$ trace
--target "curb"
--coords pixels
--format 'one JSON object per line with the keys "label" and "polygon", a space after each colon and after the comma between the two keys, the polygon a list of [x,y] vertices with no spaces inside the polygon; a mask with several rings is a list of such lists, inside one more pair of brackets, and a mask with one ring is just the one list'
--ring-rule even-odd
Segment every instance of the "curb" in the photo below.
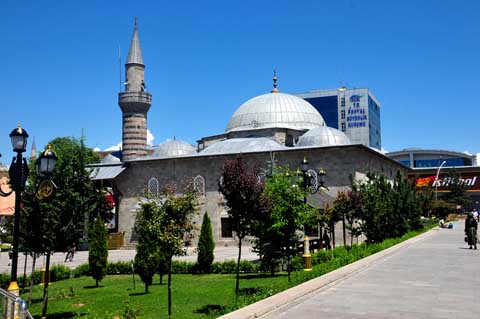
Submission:
{"label": "curb", "polygon": [[348,277],[368,267],[373,263],[381,259],[393,254],[402,248],[407,247],[434,234],[438,231],[438,226],[419,235],[386,249],[345,266],[291,288],[252,304],[227,314],[217,318],[220,319],[253,319],[258,318],[279,310],[296,302],[308,295],[315,293],[319,290],[340,280]]}

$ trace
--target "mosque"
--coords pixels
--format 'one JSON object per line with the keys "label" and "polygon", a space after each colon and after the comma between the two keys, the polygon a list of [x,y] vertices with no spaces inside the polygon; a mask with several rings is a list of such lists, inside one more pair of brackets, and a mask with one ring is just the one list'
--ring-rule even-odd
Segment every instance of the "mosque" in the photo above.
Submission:
{"label": "mosque", "polygon": [[236,241],[222,196],[218,191],[218,183],[224,161],[233,159],[240,153],[247,162],[266,168],[269,163],[297,168],[305,157],[309,163],[309,170],[314,183],[318,182],[317,173],[322,167],[325,171],[327,189],[310,195],[308,201],[313,205],[322,205],[326,202],[332,202],[340,191],[350,187],[350,178],[361,179],[369,172],[382,173],[392,180],[398,171],[407,174],[407,168],[376,150],[361,144],[352,144],[347,136],[339,130],[327,126],[321,114],[309,103],[300,97],[280,92],[277,86],[277,76],[273,76],[273,89],[268,93],[254,97],[241,105],[233,114],[224,133],[200,138],[195,146],[181,140],[169,140],[149,151],[147,144],[147,114],[152,103],[152,95],[145,90],[144,72],[145,68],[140,45],[136,21],[125,67],[126,71],[125,91],[119,93],[118,102],[123,114],[122,151],[105,155],[101,163],[92,165],[91,178],[111,190],[111,197],[115,204],[115,211],[109,224],[110,232],[122,239],[117,246],[132,247],[136,244],[137,236],[134,229],[139,200],[144,192],[157,193],[165,185],[181,185],[186,178],[191,178],[200,194],[200,214],[195,218],[200,222],[204,214],[208,213],[212,221],[214,237],[217,244],[228,245]]}

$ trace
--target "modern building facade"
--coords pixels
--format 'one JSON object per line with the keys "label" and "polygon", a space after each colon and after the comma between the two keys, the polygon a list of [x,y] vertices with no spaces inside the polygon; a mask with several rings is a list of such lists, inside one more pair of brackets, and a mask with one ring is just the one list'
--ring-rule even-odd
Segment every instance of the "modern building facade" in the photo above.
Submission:
{"label": "modern building facade", "polygon": [[350,89],[343,87],[339,89],[321,90],[293,94],[304,99],[314,106],[317,111],[321,113],[324,118],[326,125],[340,130],[345,133],[354,144],[361,144],[381,150],[381,133],[380,104],[369,89],[362,88],[356,89]]}
{"label": "modern building facade", "polygon": [[385,155],[391,158],[410,168],[427,168],[444,166],[447,167],[454,167],[471,166],[475,165],[475,156],[464,153],[453,151],[432,149],[410,148],[399,151],[390,152]]}

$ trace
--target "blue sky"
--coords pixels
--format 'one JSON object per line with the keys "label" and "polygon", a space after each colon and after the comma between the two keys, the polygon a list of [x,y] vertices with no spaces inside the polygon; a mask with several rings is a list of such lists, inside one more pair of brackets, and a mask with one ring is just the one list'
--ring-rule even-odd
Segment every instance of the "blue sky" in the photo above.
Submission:
{"label": "blue sky", "polygon": [[480,9],[480,1],[355,1],[351,0],[309,1],[74,1],[25,1],[3,0],[0,5],[1,47],[0,105],[2,116],[0,132],[0,151],[3,163],[8,163],[13,155],[8,135],[19,121],[41,149],[51,139],[60,136],[80,136],[83,128],[89,146],[105,149],[121,141],[121,113],[117,103],[119,88],[119,45],[122,58],[122,79],[135,16],[139,19],[140,37],[146,69],[146,85],[154,98],[148,117],[148,124],[157,144],[174,136],[194,144],[198,138],[223,132],[231,114],[247,99],[271,90],[272,69],[277,67],[280,91],[289,93],[342,86],[370,88],[381,104],[382,138],[383,148],[390,151],[411,147],[447,149],[480,153],[479,131]]}

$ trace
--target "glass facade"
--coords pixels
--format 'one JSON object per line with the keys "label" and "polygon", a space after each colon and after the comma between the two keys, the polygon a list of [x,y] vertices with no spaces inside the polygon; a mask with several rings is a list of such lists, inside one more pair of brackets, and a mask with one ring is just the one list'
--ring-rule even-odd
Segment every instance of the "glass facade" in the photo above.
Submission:
{"label": "glass facade", "polygon": [[369,138],[370,146],[381,150],[381,137],[380,112],[380,108],[374,100],[369,95],[368,98],[369,121]]}
{"label": "glass facade", "polygon": [[303,98],[307,101],[321,114],[327,126],[332,127],[338,129],[338,100],[336,95],[331,96],[317,97],[307,98]]}
{"label": "glass facade", "polygon": [[432,159],[414,160],[414,167],[439,167],[443,161],[447,162],[443,165],[445,166],[470,166],[472,165],[472,161],[465,158],[439,158],[437,159]]}

